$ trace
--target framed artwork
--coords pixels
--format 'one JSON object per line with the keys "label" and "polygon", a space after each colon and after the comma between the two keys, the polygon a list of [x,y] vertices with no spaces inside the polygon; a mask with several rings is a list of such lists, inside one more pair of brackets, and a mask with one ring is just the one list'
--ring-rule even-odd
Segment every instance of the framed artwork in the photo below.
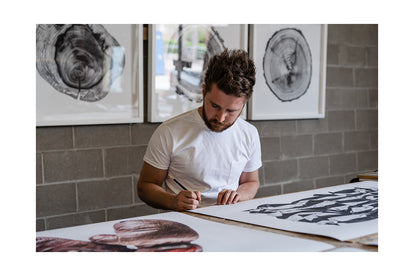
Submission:
{"label": "framed artwork", "polygon": [[[175,116],[198,107],[202,105],[202,88],[203,78],[209,59],[216,54],[221,53],[225,48],[234,49],[242,49],[247,50],[247,25],[238,25],[234,24],[226,25],[194,25],[172,24],[155,24],[149,26],[149,64],[148,85],[149,89],[148,104],[148,122],[162,122]],[[242,117],[246,118],[246,111],[243,111]]]}
{"label": "framed artwork", "polygon": [[142,25],[106,24],[45,24],[36,26],[36,126],[103,124],[143,122],[143,90]]}
{"label": "framed artwork", "polygon": [[219,205],[191,210],[193,212],[267,227],[295,232],[311,234],[331,237],[341,241],[349,240],[373,234],[378,233],[378,182],[372,181],[359,182],[300,192],[250,200],[227,206]]}
{"label": "framed artwork", "polygon": [[36,233],[36,252],[64,252],[73,251],[82,252],[315,252],[333,249],[332,245],[323,242],[294,237],[210,221],[178,212],[167,212],[159,214],[121,220],[43,231]]}
{"label": "framed artwork", "polygon": [[325,117],[325,89],[326,67],[327,35],[327,25],[312,24],[296,25],[278,25],[257,24],[251,25],[250,48],[250,54],[256,65],[256,85],[248,106],[248,119],[255,120],[293,119],[320,118]]}

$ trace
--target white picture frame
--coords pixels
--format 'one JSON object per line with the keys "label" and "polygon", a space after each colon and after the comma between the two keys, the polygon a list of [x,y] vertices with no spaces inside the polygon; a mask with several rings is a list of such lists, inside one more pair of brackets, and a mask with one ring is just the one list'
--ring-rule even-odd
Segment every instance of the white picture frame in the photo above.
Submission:
{"label": "white picture frame", "polygon": [[[191,69],[187,66],[189,74],[187,74],[192,84],[190,89],[183,88],[179,93],[177,93],[179,82],[172,83],[171,79],[178,79],[171,75],[178,74],[173,60],[183,60],[178,57],[178,53],[171,53],[173,46],[177,43],[180,32],[178,30],[179,24],[150,24],[148,31],[149,50],[148,53],[149,58],[148,65],[148,121],[154,123],[165,121],[175,116],[198,107],[202,105],[201,85],[202,69],[207,64],[203,60],[203,51],[198,49],[198,57],[194,50],[188,52],[192,52]],[[210,50],[206,49],[208,56],[218,52],[225,48],[234,49],[243,49],[247,51],[248,43],[248,29],[246,24],[200,24],[198,25],[182,25],[181,33],[189,33],[193,30],[206,30],[212,38],[213,46]],[[245,107],[241,115],[242,118],[246,118],[247,112]],[[195,78],[190,78],[190,71],[194,71]],[[171,41],[168,44],[164,41]],[[173,50],[178,52],[178,48]],[[171,52],[167,52],[169,48]],[[193,90],[197,90],[196,94]]]}
{"label": "white picture frame", "polygon": [[287,25],[255,24],[250,26],[249,45],[249,52],[256,65],[256,83],[253,94],[248,105],[248,120],[271,120],[325,118],[325,94],[327,38],[327,25],[321,24],[295,24]]}
{"label": "white picture frame", "polygon": [[[142,49],[143,41],[143,25],[130,24],[76,25],[55,25],[37,25],[37,39],[36,48],[37,52],[36,69],[36,126],[82,125],[134,123],[143,122],[143,53]],[[57,45],[58,35],[62,37],[63,28],[67,30],[72,26],[82,26],[93,32],[99,33],[101,40],[98,44],[103,42],[102,36],[106,38],[102,47],[107,49],[103,51],[108,57],[104,58],[102,69],[109,67],[101,81],[100,92],[95,92],[98,96],[93,100],[86,100],[84,96],[91,92],[90,88],[79,88],[79,93],[75,91],[69,92],[72,87],[65,87],[66,83],[62,84],[64,77],[57,73],[57,62],[56,55],[59,51]],[[54,76],[52,81],[45,76],[44,71],[51,71]],[[42,68],[41,62],[50,62],[51,69]],[[75,40],[82,40],[83,33],[77,37],[67,36]],[[111,42],[118,46],[109,45]],[[114,38],[117,43],[112,42]],[[80,56],[75,56],[74,60]]]}

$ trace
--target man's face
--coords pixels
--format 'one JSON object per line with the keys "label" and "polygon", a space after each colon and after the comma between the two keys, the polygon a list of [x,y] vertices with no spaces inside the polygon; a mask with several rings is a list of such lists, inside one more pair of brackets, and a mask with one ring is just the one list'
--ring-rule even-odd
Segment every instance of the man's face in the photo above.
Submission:
{"label": "man's face", "polygon": [[209,129],[216,132],[221,132],[233,125],[241,113],[245,103],[245,96],[239,97],[232,95],[227,95],[216,86],[216,84],[212,84],[211,91],[207,93],[205,90],[205,86],[203,84],[203,96],[204,96],[202,112],[203,112],[203,118],[205,122]]}

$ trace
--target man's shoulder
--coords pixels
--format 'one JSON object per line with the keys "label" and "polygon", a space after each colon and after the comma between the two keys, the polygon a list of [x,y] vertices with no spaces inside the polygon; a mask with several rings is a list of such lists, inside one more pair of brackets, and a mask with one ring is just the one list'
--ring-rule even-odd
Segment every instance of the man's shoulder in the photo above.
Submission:
{"label": "man's shoulder", "polygon": [[158,128],[161,130],[167,130],[165,129],[173,130],[177,130],[181,128],[181,127],[185,127],[186,128],[191,126],[189,125],[196,123],[195,116],[194,114],[195,110],[190,110],[178,115],[163,122]]}

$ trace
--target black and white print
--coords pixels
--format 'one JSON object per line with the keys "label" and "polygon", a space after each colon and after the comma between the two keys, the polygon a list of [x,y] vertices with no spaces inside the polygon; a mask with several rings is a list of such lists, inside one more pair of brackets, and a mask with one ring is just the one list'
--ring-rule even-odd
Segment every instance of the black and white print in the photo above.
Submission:
{"label": "black and white print", "polygon": [[118,42],[102,25],[96,24],[87,25],[75,24],[45,24],[41,25],[37,25],[36,36],[36,47],[37,57],[36,68],[41,77],[46,81],[57,91],[78,100],[93,102],[99,101],[107,95],[111,87],[116,81],[122,75],[125,63],[125,53],[123,48]]}

